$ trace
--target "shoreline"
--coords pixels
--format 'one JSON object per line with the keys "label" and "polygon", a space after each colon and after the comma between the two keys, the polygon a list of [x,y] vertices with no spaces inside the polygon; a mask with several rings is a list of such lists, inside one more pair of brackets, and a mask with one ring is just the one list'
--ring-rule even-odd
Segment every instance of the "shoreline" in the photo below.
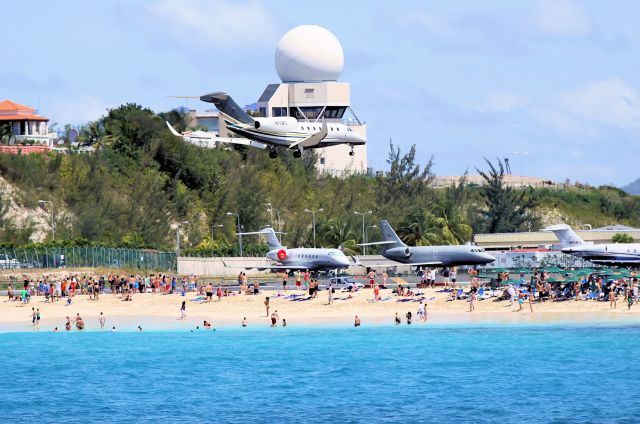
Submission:
{"label": "shoreline", "polygon": [[[476,302],[475,311],[468,313],[469,303],[464,300],[447,301],[448,294],[436,289],[423,289],[428,312],[428,322],[421,322],[417,316],[418,302],[412,299],[398,298],[388,290],[381,290],[380,296],[386,301],[373,302],[373,292],[365,288],[355,293],[337,292],[331,305],[327,304],[328,293],[322,290],[316,299],[297,301],[285,298],[283,292],[268,292],[257,295],[234,295],[209,303],[195,301],[198,297],[194,292],[183,296],[176,294],[135,294],[132,302],[123,302],[118,296],[103,294],[98,301],[89,300],[87,295],[77,295],[68,307],[64,300],[47,304],[42,296],[34,296],[30,303],[10,302],[4,296],[0,302],[0,333],[13,332],[34,332],[31,322],[32,308],[39,308],[42,317],[38,332],[51,332],[56,326],[63,333],[67,315],[72,319],[79,313],[85,322],[87,330],[99,330],[98,317],[102,311],[106,318],[105,331],[113,326],[122,331],[133,330],[140,324],[144,330],[190,330],[202,325],[204,320],[211,322],[214,328],[241,328],[242,318],[247,317],[249,328],[268,328],[270,324],[264,305],[265,297],[270,297],[270,313],[277,310],[280,320],[285,317],[290,327],[352,327],[355,315],[360,317],[363,326],[379,326],[392,325],[396,312],[401,317],[402,326],[406,326],[406,312],[413,313],[413,326],[425,326],[468,325],[472,326],[493,325],[499,326],[556,324],[561,325],[632,325],[640,322],[640,305],[633,305],[630,311],[620,298],[616,309],[609,309],[609,302],[593,301],[573,301],[533,303],[533,314],[526,303],[522,312],[513,311],[511,302],[488,299]],[[181,301],[186,301],[187,318],[179,321]],[[285,295],[302,294],[302,291],[291,290]]]}

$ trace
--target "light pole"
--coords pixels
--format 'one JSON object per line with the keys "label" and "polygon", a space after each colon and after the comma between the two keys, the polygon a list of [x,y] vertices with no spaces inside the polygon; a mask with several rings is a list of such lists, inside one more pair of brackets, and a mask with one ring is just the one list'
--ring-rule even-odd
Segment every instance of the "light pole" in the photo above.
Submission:
{"label": "light pole", "polygon": [[47,203],[52,205],[51,206],[51,226],[52,236],[52,240],[55,240],[55,229],[53,201],[41,200],[37,201],[39,202],[40,206],[44,207]]}
{"label": "light pole", "polygon": [[527,151],[521,152],[516,151],[516,152],[513,153],[520,158],[520,169],[521,183],[521,187],[523,184],[523,156],[527,155],[528,153]]}
{"label": "light pole", "polygon": [[178,257],[180,253],[180,234],[179,234],[181,226],[189,224],[189,221],[183,221],[176,224],[176,257]]}
{"label": "light pole", "polygon": [[[354,214],[362,216],[362,228],[363,244],[366,243],[366,239],[365,220],[365,216],[369,214],[369,215],[373,213],[372,212],[371,210],[363,213],[354,210]],[[363,246],[363,255],[366,255],[366,246],[367,245]]]}
{"label": "light pole", "polygon": [[323,210],[323,208],[318,208],[320,209],[314,210],[305,209],[305,212],[313,214],[312,215],[313,237],[313,247],[316,248],[316,213],[324,211]]}
{"label": "light pole", "polygon": [[241,230],[240,217],[239,212],[227,212],[226,214],[227,216],[231,216],[236,215],[237,217],[237,229],[239,241],[239,245],[240,255],[242,258],[243,254],[242,231]]}
{"label": "light pole", "polygon": [[270,224],[271,228],[274,228],[273,221],[273,207],[272,203],[268,202],[270,203],[266,203],[266,205],[270,213]]}
{"label": "light pole", "polygon": [[212,224],[211,227],[211,240],[213,244],[214,232],[214,228],[220,228],[224,226],[223,224]]}

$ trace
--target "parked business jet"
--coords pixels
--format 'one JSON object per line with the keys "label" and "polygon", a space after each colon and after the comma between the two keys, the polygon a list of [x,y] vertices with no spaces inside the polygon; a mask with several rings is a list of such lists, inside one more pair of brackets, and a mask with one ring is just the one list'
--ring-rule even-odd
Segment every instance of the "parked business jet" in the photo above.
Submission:
{"label": "parked business jet", "polygon": [[293,157],[301,157],[303,149],[322,148],[342,144],[346,144],[351,147],[350,156],[354,155],[353,146],[366,144],[365,138],[354,131],[350,126],[338,123],[299,121],[295,118],[287,116],[279,117],[252,117],[243,110],[228,94],[221,92],[216,92],[198,97],[202,101],[214,104],[219,112],[220,134],[225,135],[228,131],[240,138],[228,137],[219,137],[205,132],[180,134],[167,122],[172,134],[182,137],[188,142],[195,138],[201,140],[208,139],[213,142],[219,142],[246,145],[259,148],[269,148],[271,158],[277,158],[277,148],[281,147],[294,150]]}
{"label": "parked business jet", "polygon": [[611,265],[634,266],[640,265],[640,243],[621,243],[599,244],[597,245],[592,242],[586,242],[577,235],[568,224],[559,224],[545,228],[544,231],[549,231],[553,232],[561,243],[561,250],[563,253],[570,254],[600,265]]}
{"label": "parked business jet", "polygon": [[322,248],[289,248],[282,246],[276,235],[275,231],[271,228],[265,228],[257,232],[252,232],[242,233],[242,235],[264,235],[270,250],[266,255],[266,258],[273,263],[265,266],[260,266],[240,267],[244,269],[256,269],[261,270],[270,269],[274,271],[282,271],[305,270],[313,271],[326,270],[336,270],[348,268],[350,264],[349,260],[345,254],[339,249]]}
{"label": "parked business jet", "polygon": [[[382,245],[383,249],[381,255],[390,260],[404,264],[419,267],[423,266],[436,267],[441,267],[463,265],[485,265],[494,261],[494,257],[481,248],[473,245],[449,245],[427,246],[408,246],[402,242],[388,222],[381,219],[379,223],[383,241],[379,242],[360,244],[361,245]],[[381,266],[390,264],[379,264],[377,265],[366,265],[369,266]]]}

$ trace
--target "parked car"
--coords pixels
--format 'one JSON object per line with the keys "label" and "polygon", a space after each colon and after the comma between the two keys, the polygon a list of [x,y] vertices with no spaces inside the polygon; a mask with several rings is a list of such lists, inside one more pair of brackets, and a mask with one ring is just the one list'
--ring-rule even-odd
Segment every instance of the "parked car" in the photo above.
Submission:
{"label": "parked car", "polygon": [[343,276],[338,277],[334,277],[330,279],[332,286],[337,289],[345,289],[354,288],[360,289],[365,288],[363,284],[357,281],[353,277]]}
{"label": "parked car", "polygon": [[0,268],[5,269],[13,269],[20,268],[20,263],[15,259],[11,259],[5,254],[0,254]]}

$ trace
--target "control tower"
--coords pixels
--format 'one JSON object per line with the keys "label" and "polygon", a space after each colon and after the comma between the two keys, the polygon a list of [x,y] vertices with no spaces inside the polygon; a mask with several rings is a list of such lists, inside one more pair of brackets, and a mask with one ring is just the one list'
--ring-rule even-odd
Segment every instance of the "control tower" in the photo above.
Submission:
{"label": "control tower", "polygon": [[[337,81],[344,66],[344,54],[339,41],[331,32],[317,25],[302,25],[289,30],[279,41],[275,54],[276,69],[282,82],[268,85],[257,102],[258,113],[263,117],[291,116],[298,120],[321,126],[324,118],[328,124],[339,122],[350,126],[353,130],[366,138],[366,128],[359,120],[351,108],[349,83]],[[315,149],[318,157],[317,167],[320,171],[336,174],[365,172],[367,168],[367,152],[366,145],[354,146],[354,154],[350,156],[351,147],[347,145],[340,145],[327,148]]]}

